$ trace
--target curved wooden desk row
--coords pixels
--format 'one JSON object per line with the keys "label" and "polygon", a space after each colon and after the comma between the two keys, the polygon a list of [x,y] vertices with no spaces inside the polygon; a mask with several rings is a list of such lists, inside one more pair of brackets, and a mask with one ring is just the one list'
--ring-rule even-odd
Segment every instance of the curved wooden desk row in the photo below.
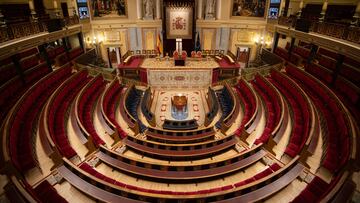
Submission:
{"label": "curved wooden desk row", "polygon": [[33,129],[37,124],[37,117],[41,112],[43,106],[45,105],[48,98],[59,85],[71,75],[71,67],[65,66],[49,74],[33,85],[29,89],[16,103],[12,111],[8,116],[6,121],[2,129],[4,134],[2,141],[4,161],[11,161],[19,171],[24,172],[32,168],[37,166],[36,157],[33,156],[34,147],[31,141],[33,138]]}
{"label": "curved wooden desk row", "polygon": [[210,148],[228,141],[235,139],[234,135],[223,137],[220,139],[216,139],[205,142],[197,143],[176,144],[168,144],[166,143],[156,142],[144,139],[129,135],[126,139],[130,141],[139,144],[144,145],[144,146],[156,149],[160,149],[176,151],[185,151],[201,149],[206,148]]}
{"label": "curved wooden desk row", "polygon": [[259,74],[256,77],[258,84],[264,88],[269,96],[271,100],[271,102],[274,108],[275,114],[273,130],[269,133],[273,136],[270,137],[272,137],[278,132],[283,123],[284,115],[284,105],[285,105],[282,97],[278,91],[276,89],[266,78]]}
{"label": "curved wooden desk row", "polygon": [[299,86],[295,82],[285,75],[278,71],[273,70],[271,73],[272,78],[274,78],[273,83],[282,93],[288,100],[289,104],[289,107],[291,107],[293,119],[292,132],[290,138],[289,143],[285,151],[285,153],[292,157],[296,156],[302,150],[305,145],[309,145],[311,138],[310,130],[313,128],[314,123],[312,123],[314,119],[313,117],[312,108],[311,104],[307,96]]}
{"label": "curved wooden desk row", "polygon": [[213,127],[205,129],[204,129],[200,131],[194,131],[200,134],[188,135],[186,135],[186,131],[182,131],[174,132],[177,135],[165,135],[161,133],[165,133],[169,132],[169,134],[174,133],[169,131],[155,130],[149,131],[149,127],[148,129],[145,133],[147,140],[171,144],[186,144],[204,142],[212,140],[214,140],[216,132],[213,129]]}
{"label": "curved wooden desk row", "polygon": [[120,98],[123,87],[118,83],[120,82],[116,79],[111,82],[111,83],[104,92],[104,93],[101,98],[101,112],[104,119],[108,126],[114,131],[113,133],[109,132],[114,140],[116,142],[120,140],[120,137],[124,138],[127,134],[122,130],[120,126],[117,122],[115,118],[115,113],[117,108],[119,104],[119,98]]}
{"label": "curved wooden desk row", "polygon": [[262,102],[265,108],[265,116],[266,120],[265,123],[265,128],[260,137],[256,139],[254,143],[256,144],[263,143],[268,143],[272,138],[272,133],[278,125],[280,121],[280,114],[281,114],[279,101],[277,101],[276,93],[275,89],[264,81],[265,79],[260,76],[261,75],[256,75],[254,80],[252,82],[254,89],[259,93],[260,99]]}
{"label": "curved wooden desk row", "polygon": [[149,87],[144,93],[144,94],[141,100],[141,110],[144,116],[148,122],[151,126],[156,126],[156,122],[154,114],[151,111],[151,105],[153,101],[152,102],[151,94],[151,90]]}
{"label": "curved wooden desk row", "polygon": [[169,130],[179,131],[186,130],[190,130],[197,129],[198,127],[197,121],[195,119],[180,121],[175,120],[171,120],[165,119],[164,123],[163,124],[163,128]]}
{"label": "curved wooden desk row", "polygon": [[158,135],[168,139],[177,139],[175,140],[182,139],[190,139],[193,137],[203,135],[209,133],[215,133],[215,132],[212,126],[205,128],[192,130],[188,130],[176,131],[149,127],[145,133],[147,134],[151,133],[153,135]]}
{"label": "curved wooden desk row", "polygon": [[161,171],[198,171],[211,169],[237,163],[243,160],[252,156],[260,151],[263,151],[261,145],[254,146],[255,147],[232,156],[221,158],[223,159],[210,160],[192,163],[193,162],[187,163],[181,163],[175,162],[161,163],[149,161],[144,160],[126,156],[118,153],[105,147],[101,146],[99,152],[103,154],[103,156],[108,156],[108,157],[121,162],[125,164],[129,164],[140,167]]}
{"label": "curved wooden desk row", "polygon": [[[230,103],[232,108],[230,112],[225,112],[224,113],[224,108],[223,111],[223,112],[221,124],[221,132],[225,133],[231,126],[235,121],[240,111],[240,107],[239,102],[237,97],[234,93],[232,89],[228,83],[226,83],[223,90],[222,89],[223,95],[224,93],[226,97],[230,96]],[[225,107],[223,105],[220,101],[220,106],[223,108]],[[222,98],[225,99],[229,99],[227,98]],[[222,99],[220,98],[219,98],[220,100]]]}
{"label": "curved wooden desk row", "polygon": [[296,159],[273,173],[248,184],[237,187],[230,185],[206,190],[187,192],[178,192],[147,189],[129,185],[114,180],[103,175],[97,176],[94,174],[84,171],[66,159],[64,159],[64,165],[58,168],[58,172],[72,185],[81,191],[96,199],[107,202],[138,202],[138,200],[149,202],[171,202],[198,201],[206,202],[224,200],[224,202],[230,201],[234,202],[240,199],[247,200],[244,202],[249,202],[258,201],[276,193],[294,180],[301,173],[305,166],[296,163]]}
{"label": "curved wooden desk row", "polygon": [[207,103],[209,107],[209,111],[207,114],[206,112],[205,121],[204,125],[206,126],[210,125],[217,114],[219,109],[219,104],[217,100],[217,98],[215,92],[212,88],[210,88],[209,86],[208,91]]}
{"label": "curved wooden desk row", "polygon": [[137,140],[132,137],[128,136],[127,138],[123,140],[124,144],[128,147],[137,152],[141,154],[146,154],[147,156],[154,157],[162,159],[171,160],[192,160],[198,158],[206,157],[210,157],[214,155],[225,151],[235,146],[238,142],[234,136],[229,136],[223,139],[208,143],[209,144],[198,145],[194,149],[193,147],[185,146],[178,147],[169,145],[167,146],[163,144],[159,145],[155,143],[151,143],[144,140]]}
{"label": "curved wooden desk row", "polygon": [[140,176],[155,181],[167,182],[171,182],[178,183],[179,181],[184,182],[189,182],[210,180],[216,177],[223,176],[242,170],[260,160],[267,154],[264,150],[260,150],[245,158],[244,157],[231,163],[232,159],[225,162],[220,162],[216,164],[205,165],[199,166],[205,168],[200,168],[200,170],[196,170],[196,167],[176,167],[172,166],[168,167],[162,167],[159,165],[147,165],[140,162],[133,163],[133,161],[129,160],[121,160],[112,157],[100,151],[96,155],[101,161],[112,167],[125,173],[129,173],[136,176],[136,177]]}
{"label": "curved wooden desk row", "polygon": [[[325,157],[322,161],[322,166],[333,172],[340,170],[348,161],[350,157],[356,159],[356,142],[352,141],[353,145],[351,147],[351,140],[355,140],[353,135],[356,135],[354,124],[348,112],[333,92],[324,85],[317,79],[308,73],[296,68],[287,67],[286,70],[289,75],[296,80],[299,85],[308,92],[311,93],[312,99],[316,106],[323,114],[327,124],[328,132],[328,138],[325,144],[328,146],[326,152],[324,152]],[[334,156],[334,154],[338,154],[338,156]],[[325,102],[328,105],[324,105]]]}
{"label": "curved wooden desk row", "polygon": [[79,93],[75,101],[75,104],[73,109],[77,123],[80,128],[81,134],[85,136],[87,140],[88,139],[92,139],[93,143],[97,148],[105,143],[96,132],[95,127],[93,123],[93,119],[97,100],[100,93],[104,90],[106,83],[103,79],[101,75],[98,75],[91,80]]}
{"label": "curved wooden desk row", "polygon": [[65,131],[65,123],[69,116],[64,112],[66,112],[75,96],[82,87],[91,79],[87,77],[87,71],[80,71],[69,78],[59,87],[49,99],[42,113],[40,123],[39,125],[40,131],[41,142],[46,154],[54,160],[55,165],[62,161],[60,157],[63,156],[70,158],[76,155],[76,153],[70,144],[67,135]]}
{"label": "curved wooden desk row", "polygon": [[135,102],[133,101],[128,101],[130,93],[131,95],[132,93],[132,91],[136,91],[135,89],[135,85],[131,85],[126,91],[124,95],[120,97],[120,112],[125,121],[129,127],[133,130],[135,134],[137,134],[141,131],[140,130],[139,128],[140,126],[139,120],[132,115],[130,111],[129,113],[128,105],[129,103],[133,104]]}
{"label": "curved wooden desk row", "polygon": [[241,78],[235,87],[237,93],[239,97],[240,102],[243,104],[244,110],[244,114],[243,118],[239,127],[234,133],[238,136],[244,141],[247,139],[243,136],[245,136],[244,129],[247,129],[255,120],[256,116],[260,110],[259,109],[259,102],[258,98],[256,94],[252,88],[248,83],[246,80],[242,79]]}

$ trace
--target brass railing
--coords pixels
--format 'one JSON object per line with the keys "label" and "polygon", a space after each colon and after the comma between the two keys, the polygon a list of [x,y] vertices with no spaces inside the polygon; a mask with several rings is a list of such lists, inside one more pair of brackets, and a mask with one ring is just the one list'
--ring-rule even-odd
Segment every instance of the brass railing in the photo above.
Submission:
{"label": "brass railing", "polygon": [[[48,21],[44,20],[46,21],[30,22],[23,22],[21,23],[11,24],[5,27],[0,27],[0,43],[15,39],[33,35],[38,34],[43,32],[47,32],[47,25]],[[73,17],[68,17],[63,19],[64,21],[64,25],[66,26],[70,26],[74,25],[79,24],[79,20],[77,16],[71,16]]]}
{"label": "brass railing", "polygon": [[[333,23],[325,22],[311,21],[309,31],[341,39],[360,44],[360,27],[356,26],[344,25],[346,24]],[[293,28],[295,27],[297,18],[293,17],[279,17],[278,22],[279,25],[281,25]]]}

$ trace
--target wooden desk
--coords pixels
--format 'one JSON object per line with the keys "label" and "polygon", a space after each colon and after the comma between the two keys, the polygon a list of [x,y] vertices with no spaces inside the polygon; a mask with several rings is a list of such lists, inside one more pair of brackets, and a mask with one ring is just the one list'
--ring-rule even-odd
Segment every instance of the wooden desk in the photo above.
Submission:
{"label": "wooden desk", "polygon": [[292,182],[292,181],[298,177],[305,167],[301,164],[297,164],[296,166],[291,169],[291,170],[275,181],[269,184],[254,191],[234,198],[221,201],[218,202],[220,203],[229,203],[250,202],[256,202],[274,194],[282,189]]}
{"label": "wooden desk", "polygon": [[[184,167],[178,167],[179,169],[183,169],[182,171],[176,171],[160,170],[149,168],[144,164],[132,164],[126,163],[122,161],[112,157],[100,151],[96,155],[101,161],[106,163],[111,166],[126,173],[130,173],[141,176],[155,179],[157,182],[159,178],[167,182],[174,180],[178,181],[181,180],[187,180],[187,182],[192,182],[196,179],[197,180],[213,177],[212,178],[223,175],[240,170],[258,161],[264,157],[268,153],[264,150],[260,150],[254,154],[235,162],[231,164],[225,164],[224,166],[216,167],[211,167],[208,169],[200,170],[196,170],[196,168],[192,167],[193,170],[189,170],[185,171],[184,170]],[[142,167],[137,165],[143,165]]]}
{"label": "wooden desk", "polygon": [[166,159],[177,160],[190,160],[203,157],[210,157],[214,155],[222,152],[233,147],[237,144],[238,141],[236,140],[234,136],[232,136],[231,139],[220,144],[218,144],[203,148],[191,150],[170,150],[164,149],[154,148],[155,145],[146,146],[135,142],[131,141],[127,138],[123,140],[124,144],[128,147],[141,154],[145,154],[150,157],[154,157]]}
{"label": "wooden desk", "polygon": [[81,178],[66,167],[65,166],[61,166],[57,169],[61,176],[67,180],[70,184],[82,192],[98,200],[105,202],[111,202],[132,203],[141,203],[144,201],[139,201],[131,199],[126,198],[122,196],[117,195],[101,189],[94,185],[93,185]]}

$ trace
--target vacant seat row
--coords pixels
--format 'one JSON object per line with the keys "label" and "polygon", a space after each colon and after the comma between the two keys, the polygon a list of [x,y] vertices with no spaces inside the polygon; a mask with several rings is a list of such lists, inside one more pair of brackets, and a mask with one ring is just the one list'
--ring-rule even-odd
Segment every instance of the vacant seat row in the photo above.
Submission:
{"label": "vacant seat row", "polygon": [[197,129],[198,127],[197,121],[195,119],[185,120],[177,121],[179,120],[171,120],[165,119],[163,124],[163,128],[169,130],[176,130],[174,131],[190,130]]}
{"label": "vacant seat row", "polygon": [[218,113],[219,107],[219,103],[218,103],[215,91],[211,88],[209,86],[207,96],[207,102],[209,106],[209,112],[206,113],[205,117],[205,121],[204,125],[206,126],[210,125],[210,124]]}
{"label": "vacant seat row", "polygon": [[74,75],[63,83],[56,91],[53,96],[49,100],[49,106],[46,119],[47,123],[48,130],[50,137],[54,143],[62,156],[69,158],[71,158],[76,155],[75,151],[71,146],[67,134],[66,123],[68,115],[68,110],[75,97],[81,89],[86,83],[90,81],[90,77],[88,77],[86,71],[81,71]]}
{"label": "vacant seat row", "polygon": [[80,125],[84,135],[88,138],[91,137],[94,144],[98,147],[105,144],[105,143],[100,137],[96,131],[95,127],[93,123],[94,117],[94,108],[95,110],[97,100],[99,96],[104,89],[106,84],[101,75],[99,75],[92,80],[89,84],[84,87],[77,100],[77,114],[81,125]]}
{"label": "vacant seat row", "polygon": [[186,144],[169,144],[159,143],[151,141],[140,139],[132,136],[128,136],[127,138],[123,140],[124,144],[129,148],[141,154],[146,154],[147,156],[154,157],[161,159],[172,160],[184,160],[197,159],[205,157],[210,157],[230,149],[236,145],[237,141],[234,136],[228,136],[223,138],[202,143]]}
{"label": "vacant seat row", "polygon": [[281,100],[280,96],[271,84],[264,78],[258,74],[252,82],[253,86],[262,97],[265,105],[267,114],[266,116],[266,120],[265,129],[259,138],[255,140],[255,144],[264,143],[266,143],[269,139],[271,135],[274,135],[279,128],[281,121],[283,109],[281,109]]}
{"label": "vacant seat row", "polygon": [[[301,164],[296,164],[296,160],[280,168],[274,165],[272,165],[270,170],[256,174],[257,180],[252,183],[239,186],[229,185],[221,186],[214,188],[184,192],[180,192],[168,190],[157,190],[140,187],[135,186],[121,182],[100,173],[89,165],[85,163],[78,167],[69,162],[68,160],[64,159],[64,165],[58,168],[59,173],[70,183],[85,193],[90,195],[94,198],[104,201],[139,202],[138,200],[149,202],[182,202],[187,201],[196,202],[200,201],[209,202],[223,200],[223,202],[236,202],[240,199],[246,202],[258,201],[274,194],[292,182],[301,173],[304,168]],[[271,174],[267,171],[271,170]]]}
{"label": "vacant seat row", "polygon": [[37,128],[37,118],[48,98],[53,92],[64,80],[70,76],[72,67],[66,66],[54,72],[41,80],[29,89],[17,103],[14,110],[11,115],[7,126],[10,128],[9,135],[9,148],[11,159],[16,168],[23,172],[28,170],[37,166],[37,162],[34,153],[34,135]]}
{"label": "vacant seat row", "polygon": [[141,108],[142,114],[143,114],[150,125],[155,126],[156,124],[155,117],[153,113],[151,111],[152,98],[151,95],[151,89],[149,88],[144,92],[143,96],[141,100]]}
{"label": "vacant seat row", "polygon": [[139,106],[142,95],[142,91],[137,89],[134,85],[131,85],[126,91],[125,95],[122,96],[120,100],[120,104],[122,105],[120,108],[120,112],[124,119],[132,130],[137,134],[139,132],[144,132],[146,129],[146,127],[139,118],[137,111],[138,106]]}
{"label": "vacant seat row", "polygon": [[241,79],[235,86],[238,96],[243,106],[244,115],[240,125],[236,131],[235,132],[236,135],[239,136],[241,135],[244,129],[245,128],[249,127],[249,125],[253,122],[257,112],[257,98],[254,92],[249,85],[245,80]]}
{"label": "vacant seat row", "polygon": [[343,109],[343,108],[337,99],[331,93],[329,89],[328,89],[317,80],[299,69],[292,67],[287,67],[286,70],[287,74],[297,82],[307,93],[310,96],[316,107],[325,119],[327,128],[327,132],[323,132],[325,137],[323,137],[325,146],[322,162],[322,166],[332,172],[336,172],[339,170],[348,162],[351,148],[350,141],[350,136],[351,126]]}
{"label": "vacant seat row", "polygon": [[[115,134],[118,134],[121,138],[125,138],[127,134],[124,132],[118,123],[115,118],[115,113],[118,106],[120,102],[119,102],[123,88],[119,83],[119,82],[116,78],[108,87],[103,95],[102,100],[102,105],[101,103],[102,109],[102,113],[107,123],[115,132]],[[119,107],[122,108],[124,107]]]}
{"label": "vacant seat row", "polygon": [[259,147],[241,153],[237,155],[222,159],[212,163],[193,164],[189,165],[186,164],[182,165],[160,164],[127,157],[113,152],[102,147],[96,156],[101,162],[105,163],[114,170],[118,170],[124,173],[130,174],[137,177],[144,177],[142,178],[158,182],[177,183],[183,182],[192,183],[196,180],[195,182],[212,180],[216,177],[223,177],[231,173],[241,170],[243,170],[261,160],[267,153]]}
{"label": "vacant seat row", "polygon": [[299,86],[298,86],[285,75],[277,71],[272,71],[271,74],[272,82],[286,98],[288,102],[291,107],[293,123],[289,143],[285,149],[285,153],[294,158],[303,148],[305,144],[308,139],[311,125],[310,126],[311,121],[310,114],[311,105],[308,101],[306,97],[302,92]]}

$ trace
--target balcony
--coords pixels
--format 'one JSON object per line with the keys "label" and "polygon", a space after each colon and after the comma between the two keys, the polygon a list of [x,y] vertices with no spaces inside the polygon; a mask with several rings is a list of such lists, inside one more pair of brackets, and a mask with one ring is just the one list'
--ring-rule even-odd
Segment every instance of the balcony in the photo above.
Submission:
{"label": "balcony", "polygon": [[[48,24],[49,24],[51,20],[41,20],[43,21],[33,22],[25,22],[13,24],[11,24],[5,27],[0,27],[0,43],[2,43],[11,40],[29,36],[37,34],[44,32],[48,32]],[[77,16],[70,16],[72,17],[67,17],[59,20],[62,20],[61,27],[66,27],[74,25],[79,24],[79,20]]]}
{"label": "balcony", "polygon": [[[309,31],[312,32],[324,35],[341,39],[351,42],[355,43],[360,44],[360,27],[353,26],[342,24],[325,22],[311,21],[310,22],[310,26]],[[297,20],[296,17],[279,17],[278,24],[281,25],[292,28],[295,28]]]}

